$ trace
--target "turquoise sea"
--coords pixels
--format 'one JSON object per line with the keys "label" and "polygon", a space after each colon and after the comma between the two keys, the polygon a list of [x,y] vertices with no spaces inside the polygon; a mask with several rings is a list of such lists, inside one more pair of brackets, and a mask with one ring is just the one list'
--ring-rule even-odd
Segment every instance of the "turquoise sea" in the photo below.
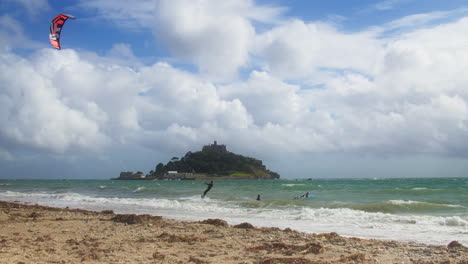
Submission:
{"label": "turquoise sea", "polygon": [[[206,188],[204,181],[124,181],[102,180],[0,180],[0,200],[15,201],[59,207],[81,208],[100,211],[110,209],[117,213],[133,213],[158,215],[180,220],[201,220],[209,218],[221,218],[232,224],[248,222],[258,226],[288,228],[311,233],[336,232],[345,236],[354,236],[366,238],[391,239],[403,241],[413,241],[431,244],[447,244],[455,239],[468,246],[468,178],[416,178],[414,179],[332,179],[286,180],[214,181],[214,186],[203,200],[200,196]],[[308,191],[318,196],[305,199],[293,199]],[[261,201],[256,200],[257,195],[261,195]]]}

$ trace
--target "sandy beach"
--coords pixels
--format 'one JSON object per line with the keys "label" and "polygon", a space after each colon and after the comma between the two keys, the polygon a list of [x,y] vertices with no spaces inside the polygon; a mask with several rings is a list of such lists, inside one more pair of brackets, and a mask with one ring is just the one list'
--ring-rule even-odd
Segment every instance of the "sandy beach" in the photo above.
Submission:
{"label": "sandy beach", "polygon": [[125,215],[115,214],[111,211],[95,212],[69,208],[65,209],[0,201],[0,263],[169,263],[245,263],[266,264],[289,263],[297,264],[326,263],[468,263],[468,248],[456,242],[452,242],[445,246],[437,246],[391,241],[370,240],[342,237],[335,233],[311,234],[293,231],[293,227],[282,230],[277,228],[257,228],[247,223],[231,226],[221,219],[208,219],[198,222],[177,221],[156,216],[142,215]]}

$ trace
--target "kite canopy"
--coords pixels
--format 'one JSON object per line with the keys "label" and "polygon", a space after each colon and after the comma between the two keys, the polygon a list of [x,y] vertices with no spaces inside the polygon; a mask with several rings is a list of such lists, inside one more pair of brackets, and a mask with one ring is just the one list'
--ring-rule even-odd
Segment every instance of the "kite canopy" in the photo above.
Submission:
{"label": "kite canopy", "polygon": [[49,38],[50,42],[55,48],[59,50],[61,49],[60,40],[60,36],[62,28],[66,20],[70,18],[71,19],[75,19],[75,17],[71,15],[65,14],[62,14],[58,15],[51,21]]}

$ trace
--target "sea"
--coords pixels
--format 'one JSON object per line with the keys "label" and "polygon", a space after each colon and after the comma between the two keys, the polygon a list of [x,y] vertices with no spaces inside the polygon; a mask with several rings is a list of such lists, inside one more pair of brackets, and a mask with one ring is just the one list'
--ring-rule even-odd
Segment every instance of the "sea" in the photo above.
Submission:
{"label": "sea", "polygon": [[[259,227],[268,227],[289,228],[306,233],[322,233],[335,232],[343,236],[413,242],[435,245],[445,245],[455,240],[468,246],[468,178],[396,178],[382,179],[369,179],[247,180],[222,180],[214,181],[214,185],[204,199],[200,198],[207,186],[204,181],[163,181],[135,180],[131,181],[107,180],[0,180],[0,200],[67,208],[79,208],[97,211],[110,210],[120,214],[144,214],[157,215],[172,219],[187,221],[199,221],[211,218],[223,219],[230,224],[237,224],[247,222]],[[310,198],[296,199],[307,192],[317,195]]]}

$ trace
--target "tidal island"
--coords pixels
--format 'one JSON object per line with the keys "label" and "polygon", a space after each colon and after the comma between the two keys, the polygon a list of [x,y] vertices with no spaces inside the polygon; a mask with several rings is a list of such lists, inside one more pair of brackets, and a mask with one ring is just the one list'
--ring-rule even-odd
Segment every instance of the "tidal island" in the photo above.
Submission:
{"label": "tidal island", "polygon": [[192,152],[188,152],[181,158],[174,157],[165,165],[162,163],[157,164],[155,169],[146,174],[141,171],[133,172],[129,171],[120,173],[120,177],[112,178],[112,180],[222,180],[226,180],[239,179],[243,180],[256,179],[279,179],[280,175],[278,173],[268,170],[261,160],[236,154],[228,151],[226,145],[219,144],[215,140],[213,144],[203,146],[202,151]]}

